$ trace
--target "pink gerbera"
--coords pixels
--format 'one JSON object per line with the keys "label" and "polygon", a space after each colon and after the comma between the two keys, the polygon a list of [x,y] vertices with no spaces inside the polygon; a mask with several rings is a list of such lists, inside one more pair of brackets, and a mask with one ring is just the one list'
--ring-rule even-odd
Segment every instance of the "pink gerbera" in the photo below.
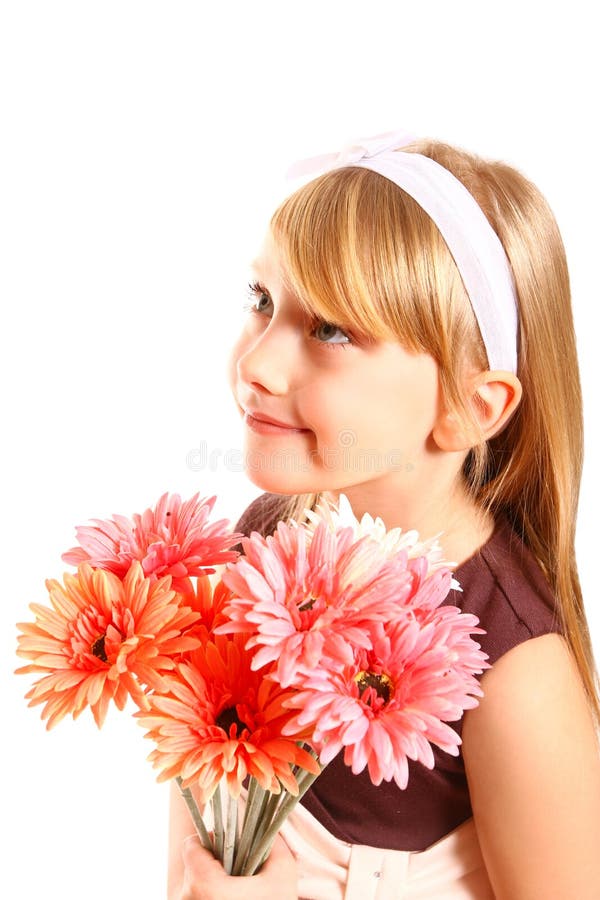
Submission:
{"label": "pink gerbera", "polygon": [[172,655],[196,648],[200,640],[184,634],[198,618],[198,614],[181,604],[181,598],[172,590],[170,577],[151,580],[144,577],[140,564],[134,561],[123,581],[113,574],[82,563],[76,574],[64,574],[64,586],[54,580],[47,581],[51,607],[31,603],[36,621],[17,625],[20,630],[18,655],[30,660],[30,664],[16,670],[20,673],[42,672],[43,676],[26,695],[32,706],[44,703],[43,717],[49,729],[69,712],[75,719],[89,704],[98,727],[102,726],[111,700],[121,710],[130,695],[138,705],[146,705],[144,686],[161,687],[161,673],[173,667]]}
{"label": "pink gerbera", "polygon": [[246,556],[228,566],[222,577],[233,596],[224,611],[231,621],[216,628],[217,633],[239,632],[249,634],[248,648],[257,648],[252,662],[255,669],[275,662],[277,678],[284,687],[289,686],[298,672],[311,671],[325,657],[330,657],[342,665],[351,663],[354,646],[368,649],[371,645],[366,623],[387,620],[414,594],[415,578],[404,551],[387,557],[373,538],[366,536],[357,539],[352,528],[333,530],[324,522],[318,525],[308,545],[305,529],[280,522],[275,533],[265,538],[256,532],[241,541]]}
{"label": "pink gerbera", "polygon": [[306,728],[283,731],[295,713],[283,705],[292,695],[250,668],[250,655],[244,648],[244,639],[235,634],[232,638],[219,635],[191,654],[188,661],[177,666],[176,671],[164,677],[163,688],[149,696],[150,711],[136,714],[157,747],[148,757],[160,771],[159,781],[180,777],[184,786],[195,785],[204,803],[211,797],[221,780],[225,778],[231,796],[238,797],[246,776],[253,776],[264,789],[278,794],[282,787],[297,796],[298,786],[292,770],[295,765],[316,774],[320,771],[319,763],[299,745],[308,733]]}
{"label": "pink gerbera", "polygon": [[198,500],[198,493],[184,503],[178,494],[164,494],[154,508],[148,508],[142,515],[134,514],[132,519],[116,514],[109,520],[93,519],[94,525],[80,526],[75,530],[80,547],[75,547],[63,554],[62,560],[75,566],[85,561],[97,568],[106,569],[123,578],[134,560],[140,561],[145,576],[172,575],[173,588],[184,594],[192,592],[190,577],[215,572],[211,565],[219,565],[236,559],[239,554],[230,549],[242,535],[229,531],[229,521],[223,519],[212,523],[208,521],[217,497]]}
{"label": "pink gerbera", "polygon": [[325,765],[343,749],[345,762],[356,775],[367,767],[373,784],[394,780],[400,788],[405,788],[408,780],[408,759],[416,760],[433,769],[434,761],[431,743],[456,756],[461,739],[446,722],[458,720],[466,709],[476,706],[482,692],[475,675],[487,668],[486,656],[468,634],[479,631],[476,617],[462,613],[454,607],[442,607],[430,614],[427,624],[421,624],[407,611],[390,624],[374,624],[371,630],[371,650],[357,649],[351,664],[342,668],[322,667],[303,677],[304,688],[289,699],[287,705],[300,710],[289,725],[290,729],[314,727],[312,743],[319,752],[321,764]]}

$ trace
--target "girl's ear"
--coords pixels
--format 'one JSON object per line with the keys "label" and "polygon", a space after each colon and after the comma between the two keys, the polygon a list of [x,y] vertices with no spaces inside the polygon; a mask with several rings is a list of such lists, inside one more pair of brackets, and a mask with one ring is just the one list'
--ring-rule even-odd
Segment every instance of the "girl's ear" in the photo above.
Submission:
{"label": "girl's ear", "polygon": [[432,436],[439,449],[450,451],[458,451],[467,450],[490,439],[501,431],[517,408],[522,396],[522,389],[520,381],[514,374],[503,371],[485,371],[477,374],[470,383],[470,395],[471,411],[475,425],[462,420],[455,414],[442,410],[433,430]]}

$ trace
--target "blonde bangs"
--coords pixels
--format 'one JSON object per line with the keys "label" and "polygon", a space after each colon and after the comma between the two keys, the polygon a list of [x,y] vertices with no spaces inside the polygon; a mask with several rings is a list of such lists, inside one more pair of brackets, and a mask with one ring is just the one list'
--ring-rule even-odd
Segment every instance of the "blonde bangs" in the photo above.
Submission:
{"label": "blonde bangs", "polygon": [[430,353],[441,366],[450,363],[452,347],[459,341],[464,347],[467,329],[472,344],[474,326],[472,313],[457,269],[445,243],[434,223],[413,199],[383,176],[369,170],[356,167],[332,170],[299,189],[284,201],[272,216],[271,227],[284,261],[288,284],[308,313],[347,329],[361,339],[399,340],[408,350]]}

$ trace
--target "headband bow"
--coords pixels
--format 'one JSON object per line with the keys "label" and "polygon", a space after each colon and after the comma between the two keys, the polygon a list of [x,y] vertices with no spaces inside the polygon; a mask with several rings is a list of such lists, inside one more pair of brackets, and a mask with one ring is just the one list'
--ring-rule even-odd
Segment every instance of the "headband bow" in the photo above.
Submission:
{"label": "headband bow", "polygon": [[367,138],[360,138],[347,143],[339,152],[319,155],[300,160],[293,164],[286,173],[288,178],[294,178],[306,175],[317,174],[330,169],[353,165],[363,160],[372,158],[380,154],[406,146],[416,140],[415,136],[404,130],[383,133]]}

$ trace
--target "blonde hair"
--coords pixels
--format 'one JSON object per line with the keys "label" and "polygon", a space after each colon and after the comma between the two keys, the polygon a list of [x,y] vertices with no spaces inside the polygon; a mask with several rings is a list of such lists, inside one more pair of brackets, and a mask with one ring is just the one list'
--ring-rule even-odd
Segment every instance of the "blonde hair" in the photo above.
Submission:
{"label": "blonde hair", "polygon": [[[560,624],[575,659],[594,713],[600,721],[596,671],[576,566],[574,538],[582,462],[582,406],[566,258],[558,227],[544,196],[522,174],[502,162],[488,161],[440,142],[420,141],[402,149],[427,155],[451,171],[474,195],[504,246],[514,274],[519,304],[519,378],[524,389],[521,403],[503,431],[487,443],[479,440],[467,456],[463,472],[466,484],[480,507],[506,516],[537,559],[555,595]],[[385,177],[365,168],[347,167],[326,172],[285,199],[272,216],[271,228],[283,257],[288,284],[308,312],[374,338],[399,340],[409,349],[430,354],[438,362],[441,387],[447,408],[474,429],[474,417],[462,389],[465,366],[488,369],[485,349],[457,268],[437,227],[413,199]],[[314,508],[320,495],[292,496],[282,517],[300,520],[303,508]]]}

